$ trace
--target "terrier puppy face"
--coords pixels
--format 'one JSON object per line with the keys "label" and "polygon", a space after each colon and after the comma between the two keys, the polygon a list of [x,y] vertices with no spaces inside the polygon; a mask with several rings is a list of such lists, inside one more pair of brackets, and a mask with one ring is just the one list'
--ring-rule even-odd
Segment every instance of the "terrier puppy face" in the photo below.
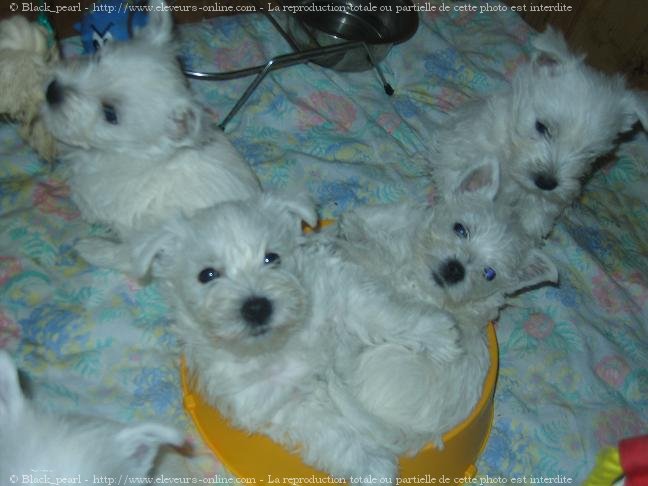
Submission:
{"label": "terrier puppy face", "polygon": [[[42,117],[56,139],[73,147],[111,152],[161,152],[166,148],[187,145],[196,137],[200,127],[200,111],[195,104],[171,43],[172,21],[169,11],[154,9],[149,15],[148,25],[135,32],[133,40],[108,44],[92,57],[86,57],[60,64],[46,88]],[[163,6],[163,1],[151,2]]]}
{"label": "terrier puppy face", "polygon": [[128,426],[92,418],[50,415],[39,411],[23,396],[18,380],[16,368],[7,353],[0,350],[0,472],[4,477],[30,475],[41,478],[46,475],[51,478],[74,477],[80,476],[82,481],[88,482],[94,477],[102,475],[114,479],[126,474],[142,477],[150,472],[160,447],[166,444],[181,446],[184,441],[183,436],[170,427],[154,424],[143,424]]}
{"label": "terrier puppy face", "polygon": [[534,39],[535,53],[531,62],[518,70],[513,85],[508,132],[511,154],[504,168],[504,177],[509,176],[525,191],[562,206],[570,203],[579,194],[584,177],[589,173],[596,158],[612,150],[618,134],[630,130],[639,119],[646,125],[648,108],[637,93],[627,90],[621,76],[607,76],[587,66],[582,57],[573,55],[569,50],[562,36],[551,28]]}
{"label": "terrier puppy face", "polygon": [[556,282],[558,277],[556,267],[540,250],[534,249],[531,240],[525,236],[520,227],[515,221],[511,209],[493,202],[499,190],[499,164],[494,159],[486,158],[482,165],[468,171],[450,197],[434,208],[421,225],[415,245],[415,254],[425,262],[429,292],[446,305],[453,306],[464,306],[473,303],[485,303],[495,309],[502,305],[507,294],[547,281]]}
{"label": "terrier puppy face", "polygon": [[423,290],[434,296],[434,300],[450,307],[492,302],[495,308],[499,306],[506,295],[544,281],[557,281],[557,273],[553,264],[538,250],[532,249],[530,242],[510,218],[510,214],[491,201],[467,195],[436,206],[420,226],[415,243],[414,252],[420,263],[420,280]]}
{"label": "terrier puppy face", "polygon": [[426,262],[425,270],[435,293],[442,293],[444,298],[456,303],[472,300],[483,300],[495,293],[511,285],[515,272],[515,265],[520,263],[517,235],[505,216],[499,213],[495,205],[490,201],[480,201],[476,198],[466,196],[462,199],[443,204],[435,208],[420,228],[416,242],[416,252],[419,258]]}
{"label": "terrier puppy face", "polygon": [[481,164],[463,174],[456,188],[449,188],[449,195],[431,208],[404,204],[385,207],[362,208],[344,218],[340,226],[341,237],[349,242],[341,247],[355,261],[383,277],[391,275],[396,286],[403,292],[433,303],[449,311],[455,317],[460,313],[487,319],[495,318],[497,311],[505,302],[505,296],[540,283],[557,281],[557,270],[551,261],[539,250],[533,248],[532,242],[521,230],[510,208],[493,201],[499,190],[499,164],[495,159],[486,158]]}
{"label": "terrier puppy face", "polygon": [[431,162],[439,191],[448,195],[460,176],[483,157],[488,156],[498,159],[501,165],[501,183],[497,202],[513,209],[525,232],[534,239],[541,239],[548,235],[561,212],[579,196],[584,180],[590,175],[597,159],[615,148],[619,134],[630,130],[637,121],[648,127],[648,96],[637,91],[628,90],[621,76],[607,76],[587,66],[582,58],[571,53],[561,35],[550,28],[534,38],[532,59],[517,70],[512,87],[509,91],[467,104],[455,112],[433,137],[435,148]]}
{"label": "terrier puppy face", "polygon": [[202,215],[192,225],[190,237],[182,243],[181,258],[170,267],[169,282],[182,302],[182,307],[200,327],[200,332],[210,341],[219,341],[251,343],[280,334],[283,329],[292,327],[303,321],[307,304],[305,292],[292,272],[291,241],[271,231],[267,222],[260,217],[249,218],[248,211],[231,206],[219,209],[218,214]]}
{"label": "terrier puppy face", "polygon": [[[178,220],[168,225],[158,234],[149,236],[141,245],[141,252],[136,252],[143,274],[150,265],[154,276],[161,279],[174,299],[179,320],[195,332],[190,338],[241,350],[277,346],[288,336],[290,329],[305,321],[309,305],[308,296],[295,274],[296,264],[293,255],[301,229],[298,218],[288,215],[290,208],[277,202],[272,197],[263,197],[260,202],[253,200],[224,203],[199,212],[190,219]],[[298,212],[312,222],[315,217],[299,208]]]}

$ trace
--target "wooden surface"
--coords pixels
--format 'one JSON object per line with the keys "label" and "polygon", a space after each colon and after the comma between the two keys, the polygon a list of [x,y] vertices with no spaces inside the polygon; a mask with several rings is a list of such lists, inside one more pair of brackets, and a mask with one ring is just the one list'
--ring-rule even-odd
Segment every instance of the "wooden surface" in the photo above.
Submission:
{"label": "wooden surface", "polygon": [[[526,7],[526,12],[519,12],[527,23],[538,30],[543,30],[548,23],[562,31],[573,49],[587,54],[587,63],[606,72],[619,72],[625,74],[631,86],[648,90],[648,0],[566,0],[556,1],[504,0],[509,6]],[[561,4],[570,7],[572,11],[552,12],[530,12],[530,6],[542,4],[549,6]]]}

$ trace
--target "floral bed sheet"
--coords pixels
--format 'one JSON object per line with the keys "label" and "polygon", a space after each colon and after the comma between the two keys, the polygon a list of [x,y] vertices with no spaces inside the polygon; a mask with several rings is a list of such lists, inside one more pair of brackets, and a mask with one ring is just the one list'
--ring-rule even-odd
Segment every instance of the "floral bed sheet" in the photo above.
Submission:
{"label": "floral bed sheet", "polygon": [[[500,373],[495,398],[495,418],[490,438],[477,466],[483,481],[561,477],[578,484],[591,471],[597,451],[623,438],[648,431],[648,191],[648,136],[638,131],[593,175],[580,200],[565,212],[545,246],[560,269],[560,285],[519,295],[503,313],[496,327],[500,348]],[[278,70],[265,79],[225,131],[254,168],[266,189],[309,191],[321,207],[323,217],[333,217],[356,205],[412,199],[431,200],[434,193],[426,163],[429,135],[451,109],[468,100],[506,87],[518,65],[526,60],[534,32],[512,12],[420,12],[420,28],[411,40],[395,47],[380,65],[396,93],[387,97],[375,72],[341,73],[310,64]],[[0,126],[0,347],[8,349],[31,379],[36,400],[51,410],[99,415],[122,421],[156,420],[183,428],[194,444],[195,454],[183,464],[198,478],[226,473],[200,441],[183,409],[178,368],[178,345],[169,328],[169,310],[155,285],[144,286],[113,271],[89,266],[72,249],[77,239],[103,231],[82,221],[70,199],[60,165],[47,166],[18,139],[14,126]],[[194,69],[224,71],[263,63],[272,56],[289,52],[289,47],[262,14],[218,18],[178,28],[183,62]],[[252,78],[220,82],[192,81],[194,88],[217,122],[227,114]],[[63,42],[68,55],[79,51],[78,38]]]}

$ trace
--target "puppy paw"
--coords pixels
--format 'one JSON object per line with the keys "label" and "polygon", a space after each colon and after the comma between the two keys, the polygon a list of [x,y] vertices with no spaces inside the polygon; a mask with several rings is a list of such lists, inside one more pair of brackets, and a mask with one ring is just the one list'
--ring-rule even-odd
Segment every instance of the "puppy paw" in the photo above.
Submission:
{"label": "puppy paw", "polygon": [[374,484],[378,483],[383,484],[395,484],[395,480],[398,472],[397,466],[394,460],[375,456],[368,459],[368,461],[351,476],[352,482],[356,482],[360,484]]}
{"label": "puppy paw", "polygon": [[349,447],[344,447],[344,453],[340,450],[335,450],[335,454],[331,455],[332,450],[328,449],[326,454],[321,454],[314,465],[328,472],[331,476],[360,484],[375,484],[379,482],[383,484],[394,484],[398,471],[396,456],[379,447],[362,444],[363,439],[345,443]]}
{"label": "puppy paw", "polygon": [[429,438],[429,442],[434,445],[434,447],[441,451],[444,449],[445,445],[443,441],[442,436],[441,434],[434,434]]}
{"label": "puppy paw", "polygon": [[434,312],[424,317],[423,321],[420,326],[422,334],[420,343],[423,351],[433,360],[445,362],[452,361],[461,355],[463,351],[460,344],[461,334],[454,320],[448,315],[438,312]]}

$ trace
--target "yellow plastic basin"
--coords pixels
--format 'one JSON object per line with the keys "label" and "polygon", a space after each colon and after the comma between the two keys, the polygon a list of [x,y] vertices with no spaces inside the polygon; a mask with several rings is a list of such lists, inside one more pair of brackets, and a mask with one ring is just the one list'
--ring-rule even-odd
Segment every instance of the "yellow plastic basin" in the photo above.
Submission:
{"label": "yellow plastic basin", "polygon": [[[271,478],[278,479],[284,484],[283,478],[324,478],[329,475],[302,463],[298,455],[289,452],[263,435],[247,433],[230,425],[215,408],[206,403],[192,385],[183,359],[181,366],[181,375],[185,407],[203,439],[230,473],[240,478],[254,478],[257,484],[269,482]],[[482,394],[472,413],[462,422],[443,436],[445,446],[442,451],[429,444],[413,457],[401,457],[400,462],[400,478],[415,478],[416,482],[439,483],[442,476],[451,480],[474,477],[477,471],[475,464],[487,441],[490,432],[494,410],[493,399],[498,370],[498,348],[494,326],[489,324],[487,330],[488,344],[491,364],[485,382]]]}

